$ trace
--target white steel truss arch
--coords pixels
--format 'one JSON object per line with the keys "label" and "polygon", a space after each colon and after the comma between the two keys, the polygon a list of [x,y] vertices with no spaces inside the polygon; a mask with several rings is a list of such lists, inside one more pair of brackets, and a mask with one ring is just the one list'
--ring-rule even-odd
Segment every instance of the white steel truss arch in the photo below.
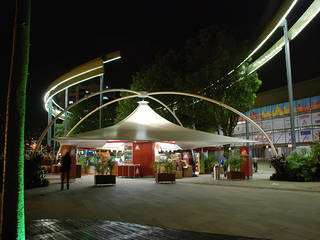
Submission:
{"label": "white steel truss arch", "polygon": [[[271,140],[261,127],[248,117],[244,114],[232,107],[216,100],[199,95],[195,94],[182,92],[168,91],[163,91],[161,92],[154,92],[148,93],[144,92],[142,97],[150,97],[154,95],[174,95],[187,96],[196,98],[201,99],[205,101],[213,103],[225,108],[235,113],[241,117],[242,117],[256,127],[266,138],[271,147],[273,153],[277,158],[278,154]],[[68,132],[66,136],[68,136],[74,131],[76,127],[80,124],[87,118],[94,113],[100,109],[112,103],[126,99],[131,98],[138,97],[142,95],[141,93],[138,94],[124,97],[117,99],[114,100],[100,106],[90,112],[86,115]]]}

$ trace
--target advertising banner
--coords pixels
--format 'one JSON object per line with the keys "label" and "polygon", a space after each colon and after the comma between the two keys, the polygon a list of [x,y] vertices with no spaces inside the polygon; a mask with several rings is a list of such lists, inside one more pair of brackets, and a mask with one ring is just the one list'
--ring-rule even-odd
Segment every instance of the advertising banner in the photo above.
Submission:
{"label": "advertising banner", "polygon": [[240,157],[246,160],[242,163],[241,167],[241,171],[245,172],[245,176],[248,178],[252,176],[252,166],[251,162],[249,158],[249,151],[248,147],[240,147]]}
{"label": "advertising banner", "polygon": [[[254,125],[249,123],[249,132],[252,132],[250,133],[255,132],[259,132],[259,131]],[[253,121],[255,122],[255,123],[261,127],[261,120],[257,119]]]}
{"label": "advertising banner", "polygon": [[313,141],[312,130],[310,129],[311,130],[306,130],[300,131],[300,134],[299,138],[300,142],[311,142]]}
{"label": "advertising banner", "polygon": [[[285,127],[286,128],[290,128],[291,127],[290,118],[291,117],[286,117],[284,118],[285,124],[284,128]],[[298,126],[298,122],[296,117],[295,119],[295,124],[296,128]]]}
{"label": "advertising banner", "polygon": [[[268,142],[265,136],[261,134],[253,134],[251,139],[255,141],[256,141],[260,142],[257,144],[268,144]],[[270,133],[267,133],[268,136],[273,143],[273,137],[272,135],[274,134]]]}
{"label": "advertising banner", "polygon": [[317,129],[313,129],[313,141],[320,141],[320,128],[315,128]]}
{"label": "advertising banner", "polygon": [[269,120],[263,120],[261,125],[262,125],[263,130],[267,131],[271,131],[273,129],[272,124],[272,119],[267,119]]}
{"label": "advertising banner", "polygon": [[244,122],[240,123],[240,124],[238,123],[234,130],[234,134],[244,134],[246,131],[245,132],[246,128],[246,123]]}
{"label": "advertising banner", "polygon": [[[289,132],[287,132],[285,133],[286,137],[286,143],[291,143],[291,133]],[[296,142],[299,142],[299,134],[297,130],[295,133],[296,138]]]}
{"label": "advertising banner", "polygon": [[272,106],[272,115],[273,117],[280,116],[285,114],[289,114],[289,103],[281,103],[273,105]]}
{"label": "advertising banner", "polygon": [[312,110],[319,109],[320,109],[320,96],[314,96],[316,97],[312,97],[310,98],[311,104],[311,108]]}
{"label": "advertising banner", "polygon": [[304,127],[309,126],[312,124],[311,119],[311,114],[304,114],[296,116],[298,122],[298,126],[300,127]]}
{"label": "advertising banner", "polygon": [[284,122],[284,118],[277,118],[273,119],[273,129],[277,130],[281,130],[285,128]]}
{"label": "advertising banner", "polygon": [[285,132],[275,132],[274,134],[274,138],[273,143],[277,144],[286,143],[286,137],[285,139],[286,135]]}
{"label": "advertising banner", "polygon": [[312,113],[312,121],[313,125],[320,125],[320,112],[315,112],[317,113]]}
{"label": "advertising banner", "polygon": [[272,115],[272,110],[271,106],[264,106],[266,107],[262,107],[261,110],[261,117],[264,118],[271,117]]}
{"label": "advertising banner", "polygon": [[302,112],[310,110],[310,106],[311,106],[310,102],[310,98],[303,98],[305,99],[301,99],[294,101],[295,107],[295,112]]}

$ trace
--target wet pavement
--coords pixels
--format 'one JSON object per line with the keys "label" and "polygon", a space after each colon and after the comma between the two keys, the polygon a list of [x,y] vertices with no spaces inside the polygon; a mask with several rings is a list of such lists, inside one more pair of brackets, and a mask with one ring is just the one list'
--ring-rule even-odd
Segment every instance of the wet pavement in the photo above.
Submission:
{"label": "wet pavement", "polygon": [[262,239],[260,238],[250,238],[238,236],[234,236],[217,234],[198,232],[177,230],[173,229],[136,224],[113,221],[101,220],[82,220],[66,219],[62,220],[56,219],[44,219],[40,220],[33,220],[31,223],[27,224],[26,231],[26,239],[35,240],[83,240],[83,239],[90,240],[101,240],[105,239],[110,240],[150,240],[154,239],[163,240],[167,239],[170,240],[181,240],[179,239],[190,240],[198,239],[205,240],[249,240]]}
{"label": "wet pavement", "polygon": [[48,187],[25,190],[25,213],[28,239],[196,239],[251,239],[297,240],[306,239],[314,240],[319,238],[320,212],[320,182],[304,183],[272,181],[267,179],[271,172],[259,171],[252,180],[230,181],[223,179],[216,181],[209,175],[202,175],[198,177],[177,179],[176,184],[156,184],[153,178],[117,178],[117,184],[113,186],[94,186],[92,175],[84,176],[72,183],[69,190],[60,191],[59,180],[58,176],[50,176],[51,183]]}

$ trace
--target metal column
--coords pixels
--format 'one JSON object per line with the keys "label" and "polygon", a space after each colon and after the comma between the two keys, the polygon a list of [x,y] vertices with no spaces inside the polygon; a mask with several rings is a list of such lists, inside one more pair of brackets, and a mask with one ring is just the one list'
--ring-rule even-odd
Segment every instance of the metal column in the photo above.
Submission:
{"label": "metal column", "polygon": [[[68,129],[68,125],[67,120],[68,116],[68,112],[66,110],[65,115],[65,136],[67,135]],[[68,88],[66,88],[65,93],[65,110],[68,106]]]}
{"label": "metal column", "polygon": [[292,78],[291,72],[290,53],[289,38],[288,33],[287,22],[285,18],[282,24],[284,34],[285,46],[285,52],[286,68],[287,78],[288,92],[289,100],[290,114],[291,132],[291,136],[292,150],[296,150],[296,145],[295,126],[295,118],[293,100]]}
{"label": "metal column", "polygon": [[54,121],[53,132],[53,139],[54,137],[53,144],[52,159],[55,160],[56,148],[56,142],[55,138],[56,130],[56,121]]}
{"label": "metal column", "polygon": [[[249,175],[249,179],[251,179],[253,175],[252,164],[252,149],[249,142],[248,144],[247,142],[247,146],[249,151],[249,171],[251,175],[250,177]],[[247,120],[246,123],[246,139],[249,140],[249,124]]]}
{"label": "metal column", "polygon": [[[50,99],[48,103],[48,125],[51,121],[52,119],[52,99]],[[51,146],[51,136],[52,138],[51,126],[48,130],[47,135],[47,145],[50,146]]]}
{"label": "metal column", "polygon": [[[100,92],[103,91],[104,76],[102,74],[100,77]],[[102,128],[102,109],[100,109],[99,112],[99,128]],[[100,93],[100,107],[103,103],[103,95],[104,94]]]}

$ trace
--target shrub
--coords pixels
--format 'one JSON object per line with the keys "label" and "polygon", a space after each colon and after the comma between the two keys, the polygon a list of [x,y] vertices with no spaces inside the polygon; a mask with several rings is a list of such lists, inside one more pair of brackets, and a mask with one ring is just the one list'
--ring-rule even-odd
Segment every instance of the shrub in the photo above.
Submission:
{"label": "shrub", "polygon": [[44,158],[42,154],[43,153],[38,152],[28,156],[30,160],[25,160],[24,173],[24,185],[26,189],[31,188],[48,186],[49,182],[45,177],[46,171],[46,169],[41,167],[41,164]]}
{"label": "shrub", "polygon": [[290,155],[286,157],[284,155],[280,157],[276,158],[276,157],[271,160],[271,164],[272,164],[276,171],[270,178],[272,180],[277,180],[300,181],[311,181],[320,180],[320,143],[316,143],[312,146],[310,154],[304,149],[299,153],[295,151]]}
{"label": "shrub", "polygon": [[240,157],[240,155],[235,155],[235,156],[228,159],[227,161],[227,165],[230,166],[230,171],[234,172],[235,171],[240,171],[241,167],[241,165],[245,159]]}

